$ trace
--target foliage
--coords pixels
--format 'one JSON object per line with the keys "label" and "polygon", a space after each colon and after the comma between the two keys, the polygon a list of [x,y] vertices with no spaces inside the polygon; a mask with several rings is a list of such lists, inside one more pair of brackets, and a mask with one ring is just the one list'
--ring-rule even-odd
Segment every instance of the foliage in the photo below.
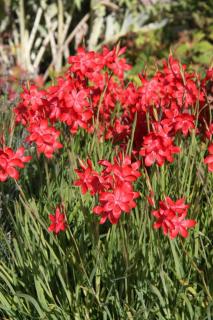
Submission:
{"label": "foliage", "polygon": [[[111,161],[122,147],[111,140],[98,139],[97,133],[102,123],[108,125],[107,120],[101,118],[101,103],[105,103],[104,114],[108,112],[107,101],[111,107],[111,99],[103,99],[102,90],[97,101],[98,107],[93,116],[94,133],[88,133],[82,128],[75,131],[75,126],[62,120],[61,115],[52,119],[52,124],[57,121],[57,129],[62,132],[63,152],[50,159],[44,158],[45,150],[41,151],[37,145],[40,156],[36,156],[35,147],[25,142],[24,148],[34,156],[28,167],[23,169],[20,180],[16,181],[8,180],[0,185],[3,197],[3,212],[0,219],[9,222],[3,225],[2,236],[7,253],[0,262],[0,316],[12,319],[135,319],[188,320],[211,319],[212,312],[213,274],[212,226],[213,228],[212,193],[213,177],[203,162],[207,149],[208,142],[196,128],[201,130],[199,119],[195,119],[195,128],[186,133],[175,132],[175,141],[182,150],[176,157],[175,163],[140,167],[141,176],[134,184],[140,195],[137,205],[130,214],[122,215],[118,223],[113,225],[108,222],[100,226],[97,216],[91,212],[97,201],[97,195],[87,194],[83,196],[73,183],[77,179],[76,170],[80,159],[91,158],[95,171],[99,172],[98,160],[103,159]],[[153,204],[147,202],[151,187],[156,202],[168,195],[176,199],[184,196],[186,201],[190,204],[189,215],[198,222],[187,239],[177,238],[173,240],[152,228],[154,220],[151,214]],[[80,91],[86,83],[86,93],[96,97],[98,89],[94,90],[92,81],[86,81],[88,76],[102,86],[100,79],[95,71],[103,60],[101,53],[91,57],[90,53],[79,51],[78,58],[70,57],[71,66],[63,81],[73,81]],[[117,77],[113,85],[120,85],[123,90],[120,99],[125,93],[130,95],[123,78],[123,71],[128,69],[124,59],[120,58],[118,48],[113,51],[104,51],[109,60],[98,74],[104,76],[107,68]],[[26,132],[29,128],[24,122],[25,129],[20,126],[14,128],[14,120],[11,108],[1,108],[1,123],[6,127],[12,128],[11,133],[5,136],[5,143],[16,150],[26,138]],[[28,102],[27,107],[30,112],[29,121],[33,121],[34,111],[37,116],[42,104],[47,105],[48,99],[44,90],[36,91],[34,87],[27,87],[22,95],[22,103]],[[56,235],[48,231],[48,216],[62,202],[66,214],[68,226],[67,230]],[[186,78],[178,78],[179,89],[190,83],[192,89],[188,91],[181,91],[185,99],[180,99],[182,108],[194,91],[197,93],[194,104],[196,113],[199,106],[199,95],[192,85],[193,81],[185,72]],[[145,87],[161,76],[159,73],[149,80],[141,77],[142,84],[137,89],[143,98],[140,102],[140,109],[148,91],[142,92]],[[135,119],[131,124],[131,133],[126,142],[126,152],[130,154],[133,148],[134,133],[137,123]],[[60,78],[57,92],[65,94],[62,111],[67,112],[65,104],[71,102],[65,98],[73,87],[63,90]],[[117,108],[119,101],[115,101],[110,120],[122,119],[122,109]],[[161,116],[165,109],[154,109],[153,115],[141,109],[147,116],[147,122]],[[183,69],[170,57],[170,63],[164,71],[166,76],[172,66],[184,74]],[[84,63],[90,56],[92,67],[79,63],[79,55]],[[57,87],[57,82],[45,90],[51,95]],[[113,87],[105,87],[104,93],[115,95]],[[173,90],[169,96],[174,104],[177,90]],[[174,74],[169,73],[170,79],[167,85],[176,80]],[[89,69],[83,73],[79,70],[82,66]],[[126,95],[119,108],[127,103]],[[164,94],[166,86],[159,81],[158,86],[162,85]],[[130,111],[136,104],[125,106]],[[112,63],[112,54],[117,64]],[[37,95],[42,94],[42,103]],[[207,99],[207,106],[210,111],[210,103]],[[153,98],[156,88],[149,97]],[[194,110],[189,102],[188,109]],[[113,129],[109,125],[107,133]],[[21,116],[28,112],[22,110]]]}

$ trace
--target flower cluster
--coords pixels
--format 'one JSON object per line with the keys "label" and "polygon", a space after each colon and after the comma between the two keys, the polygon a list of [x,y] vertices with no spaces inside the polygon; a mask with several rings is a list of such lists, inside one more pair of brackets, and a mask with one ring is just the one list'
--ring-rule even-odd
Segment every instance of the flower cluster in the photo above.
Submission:
{"label": "flower cluster", "polygon": [[[88,132],[93,132],[95,127],[94,123],[99,121],[99,136],[107,135],[110,136],[109,128],[111,127],[111,116],[114,111],[116,106],[119,101],[124,89],[124,71],[131,69],[125,59],[120,57],[124,53],[125,49],[116,50],[116,48],[110,51],[105,47],[101,53],[90,52],[86,52],[83,48],[79,48],[76,56],[71,56],[68,60],[71,66],[67,71],[64,77],[59,77],[55,85],[50,86],[45,90],[39,90],[34,84],[28,87],[24,87],[21,96],[21,101],[15,109],[16,118],[16,122],[23,124],[29,133],[27,141],[36,143],[38,154],[43,153],[48,157],[52,157],[54,151],[62,147],[60,143],[56,141],[60,132],[55,130],[55,125],[59,122],[67,125],[71,134],[76,134],[79,128],[82,128]],[[116,131],[120,134],[125,128],[124,124],[120,125],[117,120]],[[41,136],[46,136],[42,140]]]}
{"label": "flower cluster", "polygon": [[178,153],[180,152],[180,148],[173,145],[173,140],[172,138],[168,136],[168,130],[167,130],[163,127],[157,123],[155,123],[156,130],[150,133],[143,138],[143,146],[140,151],[140,154],[145,157],[145,164],[146,166],[150,166],[154,164],[155,162],[160,166],[162,166],[166,160],[170,162],[174,162],[173,155],[173,154]]}
{"label": "flower cluster", "polygon": [[196,222],[195,220],[185,220],[189,206],[184,203],[184,199],[182,198],[174,202],[170,197],[166,197],[164,201],[160,201],[159,204],[159,209],[157,210],[152,211],[152,215],[158,220],[154,223],[154,228],[157,229],[162,228],[165,235],[169,235],[170,238],[173,239],[179,235],[179,233],[182,237],[186,238],[188,235],[187,229],[195,226]]}
{"label": "flower cluster", "polygon": [[[108,220],[112,223],[117,223],[123,212],[128,214],[136,205],[135,200],[140,196],[134,184],[140,176],[140,169],[153,166],[164,166],[167,162],[173,163],[177,154],[181,152],[180,145],[180,140],[187,140],[192,133],[202,139],[209,139],[209,155],[204,159],[209,171],[213,171],[212,162],[213,153],[211,140],[213,132],[213,128],[209,96],[212,95],[213,69],[209,69],[203,78],[196,73],[188,71],[186,65],[182,65],[171,55],[155,73],[151,78],[144,73],[139,75],[140,85],[125,81],[125,72],[132,69],[123,56],[125,48],[116,47],[111,50],[105,47],[99,52],[88,52],[83,48],[78,49],[76,55],[68,58],[69,67],[63,76],[58,77],[53,85],[41,90],[37,85],[29,85],[23,88],[20,101],[14,110],[17,125],[22,125],[27,133],[26,142],[35,144],[38,155],[43,154],[48,158],[53,158],[54,154],[63,147],[60,140],[64,139],[64,147],[68,144],[67,134],[76,135],[81,129],[89,135],[96,135],[101,143],[110,140],[117,150],[114,160],[110,163],[106,158],[98,161],[98,172],[89,158],[86,162],[80,161],[80,168],[75,170],[78,178],[73,185],[80,187],[83,195],[88,192],[99,202],[93,209],[94,213],[100,217],[100,224]],[[185,220],[188,207],[182,199],[174,202],[168,196],[164,201],[160,201],[160,209],[152,212],[157,219],[155,228],[163,227],[164,233],[173,238],[180,234],[186,238],[188,228],[195,226],[193,220]],[[0,153],[0,180],[5,181],[8,176],[18,179],[17,167],[23,167],[23,163],[29,161],[28,157],[19,156],[19,162],[10,161],[15,153],[11,150],[3,149]],[[65,228],[64,217],[57,208],[57,215],[49,217],[53,223],[50,230],[57,233]],[[155,204],[154,193],[149,196],[149,203]],[[61,220],[63,225],[56,230],[57,226]],[[127,153],[131,156],[121,156]]]}
{"label": "flower cluster", "polygon": [[91,161],[89,159],[86,164],[81,164],[81,169],[75,171],[80,178],[75,181],[75,185],[80,186],[83,194],[89,191],[91,195],[98,194],[99,204],[93,210],[93,212],[101,217],[100,224],[104,223],[108,219],[113,224],[117,223],[122,213],[123,212],[130,213],[131,209],[136,206],[135,199],[139,197],[139,193],[134,191],[133,184],[140,176],[140,174],[138,170],[140,165],[140,161],[132,162],[129,156],[124,157],[124,159],[120,153],[119,157],[115,158],[113,163],[103,160],[99,161],[99,164],[104,167],[100,173],[93,170]]}
{"label": "flower cluster", "polygon": [[[26,141],[35,143],[38,153],[44,153],[46,157],[51,157],[55,151],[62,147],[61,143],[58,141],[60,132],[54,128],[57,123],[64,123],[69,129],[71,134],[76,134],[80,127],[90,133],[96,133],[101,141],[111,139],[125,149],[134,127],[134,134],[133,149],[144,157],[146,166],[150,166],[156,163],[161,166],[166,161],[173,162],[173,155],[181,151],[174,143],[177,134],[186,137],[194,130],[198,133],[203,133],[204,123],[211,127],[210,118],[204,107],[208,92],[209,84],[212,80],[212,69],[208,70],[202,81],[197,74],[188,72],[186,65],[182,65],[170,55],[169,60],[164,62],[163,69],[157,71],[150,80],[145,74],[139,75],[141,83],[138,87],[131,82],[126,86],[124,79],[124,72],[128,71],[131,67],[122,56],[126,48],[114,48],[110,50],[104,46],[102,52],[88,52],[83,48],[78,48],[76,56],[70,56],[68,60],[70,66],[64,76],[57,79],[56,83],[45,90],[40,89],[34,85],[24,87],[19,105],[15,108],[16,122],[23,124],[29,133]],[[195,121],[199,117],[199,130],[195,128]],[[41,140],[41,135],[47,137]]]}

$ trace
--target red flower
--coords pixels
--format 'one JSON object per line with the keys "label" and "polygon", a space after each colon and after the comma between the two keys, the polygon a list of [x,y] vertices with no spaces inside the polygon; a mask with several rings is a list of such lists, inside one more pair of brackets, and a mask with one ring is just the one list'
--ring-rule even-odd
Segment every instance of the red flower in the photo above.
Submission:
{"label": "red flower", "polygon": [[[125,52],[126,48],[122,48],[117,52],[116,48],[115,48],[110,52],[109,53],[109,57],[112,52],[112,54],[110,58],[107,63],[108,68],[112,70],[116,76],[117,75],[120,79],[123,79],[124,75],[124,71],[127,71],[131,69],[131,67],[130,65],[126,63],[126,59],[124,58],[118,58]],[[105,50],[106,52],[106,47]],[[107,61],[107,58],[106,59]]]}
{"label": "red flower", "polygon": [[67,225],[65,221],[65,214],[60,212],[60,207],[57,207],[55,213],[55,215],[49,214],[49,218],[51,222],[51,224],[48,229],[49,232],[53,232],[57,234],[61,231],[65,231],[67,227]]}
{"label": "red flower", "polygon": [[183,198],[178,199],[176,202],[174,201],[169,197],[165,197],[165,201],[159,202],[161,203],[161,207],[167,209],[171,209],[179,214],[183,214],[181,213],[186,212],[189,207],[190,206],[185,204],[185,199]]}
{"label": "red flower", "polygon": [[140,166],[140,161],[137,161],[133,163],[132,164],[131,159],[129,156],[125,156],[123,159],[121,154],[116,158],[115,156],[114,161],[114,165],[109,162],[105,160],[100,160],[99,163],[100,164],[106,168],[103,173],[104,175],[111,174],[112,174],[121,181],[126,182],[133,182],[137,180],[141,175],[139,171],[138,170]]}
{"label": "red flower", "polygon": [[153,227],[156,229],[158,229],[162,227],[164,235],[167,235],[169,230],[169,229],[173,228],[173,225],[171,221],[172,219],[175,215],[173,211],[171,210],[164,210],[160,208],[161,209],[152,212],[152,215],[157,218],[157,222],[154,223]]}
{"label": "red flower", "polygon": [[209,155],[204,159],[204,163],[208,165],[208,171],[213,172],[213,143],[208,147]]}
{"label": "red flower", "polygon": [[109,192],[100,192],[99,196],[100,206],[96,206],[93,210],[97,215],[101,215],[102,217],[100,222],[101,224],[105,222],[108,217],[109,221],[113,224],[117,223],[121,215],[122,211],[129,213],[131,209],[136,207],[136,203],[134,201],[135,198],[139,197],[139,193],[133,191],[131,184],[126,182],[121,184],[114,187],[113,191]]}
{"label": "red flower", "polygon": [[36,86],[35,85],[31,85],[28,90],[26,87],[23,87],[23,91],[20,95],[21,99],[21,101],[18,106],[14,109],[14,111],[16,115],[16,123],[21,122],[24,126],[31,122],[38,121],[41,119],[43,119],[47,116],[46,103],[46,92],[43,90],[38,90]]}
{"label": "red flower", "polygon": [[154,164],[155,162],[160,166],[162,166],[166,160],[170,162],[174,162],[173,155],[173,154],[178,153],[180,152],[180,148],[176,146],[173,145],[173,140],[167,134],[167,133],[164,128],[159,125],[158,127],[157,125],[157,132],[152,132],[145,136],[143,140],[143,146],[141,150],[140,149],[140,154],[145,157],[145,164],[146,166],[150,166]]}
{"label": "red flower", "polygon": [[195,128],[195,124],[194,123],[195,117],[191,115],[184,113],[183,114],[179,114],[175,119],[175,127],[174,125],[175,132],[180,131],[178,130],[182,131],[183,135],[186,136],[187,136],[188,132]]}
{"label": "red flower", "polygon": [[173,239],[179,234],[183,237],[185,238],[188,236],[188,232],[187,229],[195,226],[196,225],[196,221],[194,220],[185,220],[186,213],[184,213],[180,216],[177,216],[173,217],[172,222],[174,226],[174,227],[170,229],[170,238]]}
{"label": "red flower", "polygon": [[16,180],[19,178],[19,172],[17,171],[17,167],[20,168],[24,168],[24,163],[28,162],[31,160],[31,156],[24,156],[25,149],[21,146],[15,153],[11,148],[7,147],[3,149],[0,149],[0,181],[5,181],[10,177]]}
{"label": "red flower", "polygon": [[20,95],[23,100],[23,105],[27,107],[30,105],[34,110],[38,109],[38,105],[39,106],[43,104],[43,100],[45,96],[45,92],[42,90],[38,90],[38,89],[35,85],[31,85],[28,90],[26,87],[23,87],[23,93],[20,94]]}
{"label": "red flower", "polygon": [[100,160],[99,162],[104,168],[101,173],[99,173],[93,170],[91,161],[87,159],[87,165],[81,163],[81,170],[75,170],[80,179],[75,181],[74,185],[82,187],[81,188],[82,195],[89,191],[91,195],[98,194],[99,204],[93,210],[94,213],[101,216],[100,223],[104,223],[108,218],[112,224],[117,223],[123,211],[124,212],[128,213],[137,205],[133,200],[140,196],[138,192],[134,192],[132,184],[139,178],[141,174],[138,170],[140,166],[140,161],[132,162],[129,156],[123,157],[121,153],[117,158],[114,158],[114,164],[106,160]]}
{"label": "red flower", "polygon": [[173,239],[179,234],[183,237],[186,238],[188,235],[187,229],[195,226],[196,222],[195,220],[185,220],[185,219],[189,205],[185,205],[183,197],[175,202],[169,197],[166,197],[164,201],[160,201],[159,206],[160,204],[160,208],[158,210],[152,211],[152,215],[158,220],[153,225],[155,229],[158,229],[162,227],[164,235],[169,235],[170,238]]}
{"label": "red flower", "polygon": [[93,195],[98,192],[99,188],[101,188],[101,184],[100,182],[101,178],[97,172],[93,170],[91,160],[88,159],[87,161],[87,165],[81,162],[81,168],[80,170],[76,169],[75,170],[80,179],[76,180],[74,183],[75,186],[77,186],[81,187],[81,190],[82,194],[85,194],[88,190],[92,196]]}
{"label": "red flower", "polygon": [[89,130],[89,127],[93,114],[92,110],[89,108],[89,104],[87,100],[87,90],[81,90],[77,91],[76,89],[71,89],[73,90],[68,90],[68,92],[64,92],[63,101],[63,108],[61,109],[62,113],[60,117],[61,121],[66,123],[70,128],[71,133],[76,133],[78,129],[79,126],[85,129],[85,130]]}
{"label": "red flower", "polygon": [[194,125],[195,118],[194,116],[187,113],[179,113],[178,109],[176,108],[173,108],[169,109],[164,111],[166,112],[164,112],[166,116],[167,117],[160,122],[164,125],[162,126],[169,126],[167,127],[171,130],[174,130],[175,134],[178,131],[182,131],[183,135],[186,136],[187,136],[188,132],[195,128],[195,123]]}
{"label": "red flower", "polygon": [[83,76],[87,75],[88,77],[88,73],[92,73],[101,69],[103,65],[104,65],[103,60],[99,54],[92,51],[88,52],[86,52],[84,48],[80,47],[79,47],[75,56],[70,56],[68,59],[69,64],[71,64],[70,71],[74,73],[78,73],[78,75]]}
{"label": "red flower", "polygon": [[50,127],[48,126],[48,122],[47,120],[43,120],[38,123],[31,124],[31,126],[27,129],[30,133],[26,140],[27,141],[36,143],[37,147],[38,154],[43,153],[44,153],[47,158],[52,158],[54,151],[63,147],[61,143],[57,141],[58,138],[60,134],[60,131],[57,131],[54,127]]}

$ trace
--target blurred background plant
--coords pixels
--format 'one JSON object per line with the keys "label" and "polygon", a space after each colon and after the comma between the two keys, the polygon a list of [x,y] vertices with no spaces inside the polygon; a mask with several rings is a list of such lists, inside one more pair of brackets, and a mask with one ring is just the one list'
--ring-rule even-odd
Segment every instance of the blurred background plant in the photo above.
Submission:
{"label": "blurred background plant", "polygon": [[213,54],[213,31],[212,0],[203,1],[183,0],[174,1],[168,0],[118,0],[114,1],[106,0],[76,0],[72,1],[64,0],[49,1],[45,0],[9,0],[1,0],[0,33],[0,63],[2,76],[9,76],[9,82],[13,82],[14,78],[22,80],[31,79],[41,84],[56,73],[60,72],[65,63],[68,56],[81,44],[92,50],[99,49],[103,44],[112,45],[119,40],[127,45],[129,58],[136,66],[131,73],[138,73],[145,64],[153,64],[153,61],[167,56],[171,47],[177,56],[187,62],[204,65],[208,64]]}
{"label": "blurred background plant", "polygon": [[[4,5],[4,9],[7,14],[1,17],[1,25],[0,29],[1,33],[1,58],[2,72],[11,75],[15,75],[19,78],[36,78],[39,74],[43,74],[50,65],[54,65],[56,71],[60,70],[62,66],[63,58],[67,58],[69,54],[68,47],[78,31],[80,27],[88,18],[88,15],[81,21],[81,25],[74,21],[75,12],[78,11],[81,19],[80,7],[81,1],[77,0],[73,2],[60,0],[50,3],[44,0],[38,1],[26,1],[22,0],[16,1],[11,0],[8,4],[7,0]],[[74,28],[73,33],[70,34],[68,39],[68,33],[74,24],[77,29]]]}

